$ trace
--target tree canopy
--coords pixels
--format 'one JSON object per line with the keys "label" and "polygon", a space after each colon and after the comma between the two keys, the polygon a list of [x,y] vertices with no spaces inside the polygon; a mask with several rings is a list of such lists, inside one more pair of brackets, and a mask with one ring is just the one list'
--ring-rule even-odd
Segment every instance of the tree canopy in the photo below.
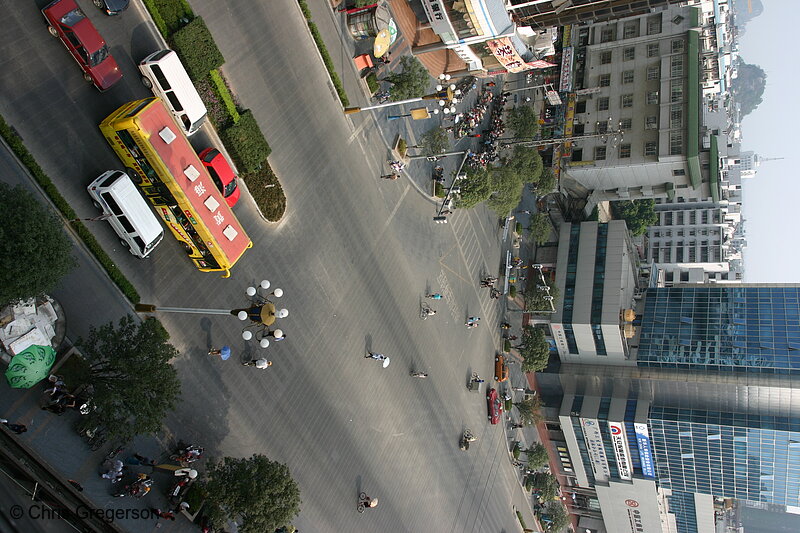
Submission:
{"label": "tree canopy", "polygon": [[529,448],[525,450],[527,465],[530,470],[535,470],[549,463],[549,457],[546,449],[544,445],[539,442],[535,443]]}
{"label": "tree canopy", "polygon": [[539,196],[543,196],[555,190],[557,183],[555,175],[550,168],[544,168],[539,179],[534,186],[536,195]]}
{"label": "tree canopy", "polygon": [[655,224],[658,220],[658,216],[654,209],[656,202],[652,199],[644,199],[640,200],[611,202],[610,206],[614,217],[618,219],[624,219],[630,232],[634,235],[643,235],[649,226]]}
{"label": "tree canopy", "polygon": [[545,508],[542,515],[546,515],[549,520],[547,523],[546,527],[548,531],[559,531],[568,525],[569,521],[569,516],[561,502],[551,501]]}
{"label": "tree canopy", "polygon": [[[531,283],[526,286],[524,294],[526,310],[533,313],[547,313],[552,310],[550,302],[546,300],[548,295],[548,291],[544,290],[538,283],[535,284]],[[549,296],[553,298],[552,303],[554,307],[559,296],[558,289],[554,283],[547,281],[545,285],[549,290]]]}
{"label": "tree canopy", "polygon": [[422,135],[418,142],[423,154],[429,156],[443,153],[447,150],[449,143],[446,130],[441,127],[434,127]]}
{"label": "tree canopy", "polygon": [[544,472],[537,472],[531,475],[531,486],[541,500],[545,502],[551,501],[557,497],[559,485],[557,479],[552,474]]}
{"label": "tree canopy", "polygon": [[524,326],[520,346],[520,354],[524,359],[521,367],[523,372],[537,372],[543,370],[548,364],[550,352],[550,346],[542,329],[529,326]]}
{"label": "tree canopy", "polygon": [[0,183],[0,211],[3,215],[3,220],[0,226],[0,306],[20,300],[24,300],[50,291],[77,263],[71,253],[72,245],[64,232],[58,219],[30,193],[20,186],[12,187],[5,183]]}
{"label": "tree canopy", "polygon": [[520,419],[522,423],[528,425],[537,423],[543,420],[543,416],[541,413],[541,402],[538,397],[527,397],[520,402],[512,404],[517,408]]}
{"label": "tree canopy", "polygon": [[430,84],[431,79],[429,73],[422,64],[415,56],[405,55],[400,58],[401,72],[392,72],[381,80],[394,84],[391,90],[391,99],[394,101],[420,97],[425,94]]}
{"label": "tree canopy", "polygon": [[548,214],[544,213],[537,213],[531,217],[529,229],[529,233],[531,237],[536,244],[541,245],[547,242],[552,231],[553,227]]}
{"label": "tree canopy", "polygon": [[488,170],[484,168],[477,168],[467,167],[465,173],[467,177],[459,182],[458,186],[460,190],[456,203],[456,207],[463,209],[468,209],[488,199],[492,192],[492,186]]}
{"label": "tree canopy", "polygon": [[85,417],[84,423],[87,427],[100,425],[105,427],[110,437],[126,440],[143,433],[155,433],[160,430],[165,414],[174,408],[180,393],[180,385],[175,368],[169,362],[180,354],[168,341],[169,335],[158,320],[151,318],[138,323],[129,315],[122,318],[116,327],[110,322],[97,328],[93,326],[87,339],[79,339],[77,343],[89,367],[88,381],[94,388],[93,402],[96,408]]}
{"label": "tree canopy", "polygon": [[512,130],[517,137],[532,138],[536,135],[539,130],[537,114],[532,106],[516,106],[506,113],[505,123],[511,131]]}
{"label": "tree canopy", "polygon": [[208,467],[206,490],[212,497],[207,500],[207,513],[214,527],[223,528],[227,520],[242,520],[238,530],[242,533],[263,533],[287,525],[300,511],[301,498],[299,488],[286,465],[270,460],[265,455],[255,454],[249,458],[238,458],[224,457],[220,462],[214,462]]}

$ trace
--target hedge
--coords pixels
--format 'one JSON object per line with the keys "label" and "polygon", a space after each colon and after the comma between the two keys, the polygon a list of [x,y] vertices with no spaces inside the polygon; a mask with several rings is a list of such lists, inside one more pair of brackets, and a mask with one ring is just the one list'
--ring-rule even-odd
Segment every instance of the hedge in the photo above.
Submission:
{"label": "hedge", "polygon": [[325,66],[333,83],[342,104],[345,107],[349,106],[349,101],[340,78],[336,72],[333,61],[325,45],[321,35],[315,24],[309,20],[307,20],[308,27],[316,44]]}
{"label": "hedge", "polygon": [[222,140],[241,173],[253,172],[259,169],[270,154],[271,150],[250,110],[246,110],[241,113],[239,122],[219,132]]}
{"label": "hedge", "polygon": [[60,193],[56,187],[24,145],[22,140],[0,115],[0,134],[17,157],[27,169],[63,216],[70,221],[70,225],[101,264],[111,279],[132,303],[140,302],[140,297],[134,286],[127,280],[85,225],[77,219],[77,215]]}
{"label": "hedge", "polygon": [[258,171],[240,175],[240,178],[244,180],[251,195],[265,218],[272,222],[276,222],[282,218],[286,209],[286,197],[277,177],[274,173],[266,160]]}
{"label": "hedge", "polygon": [[236,105],[225,81],[217,68],[210,71],[209,77],[217,95],[224,105],[233,124],[239,123],[240,118],[240,114],[238,113]]}
{"label": "hedge", "polygon": [[379,90],[380,86],[375,73],[370,73],[366,78],[367,85],[371,94],[375,94]]}
{"label": "hedge", "polygon": [[174,46],[178,52],[189,75],[194,80],[205,78],[212,70],[216,69],[224,64],[224,59],[202,17],[197,17],[188,24],[173,34],[172,39]]}
{"label": "hedge", "polygon": [[144,0],[145,5],[154,21],[159,31],[165,39],[185,25],[186,21],[190,21],[195,18],[191,9],[186,0]]}

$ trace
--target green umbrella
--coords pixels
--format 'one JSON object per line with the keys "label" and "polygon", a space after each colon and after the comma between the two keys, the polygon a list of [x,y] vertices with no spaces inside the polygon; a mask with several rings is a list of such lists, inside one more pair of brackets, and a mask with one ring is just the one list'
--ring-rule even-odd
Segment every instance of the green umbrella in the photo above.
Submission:
{"label": "green umbrella", "polygon": [[47,377],[52,366],[55,360],[55,351],[51,346],[32,345],[21,352],[16,354],[12,359],[5,374],[9,384],[13,388],[29,388]]}

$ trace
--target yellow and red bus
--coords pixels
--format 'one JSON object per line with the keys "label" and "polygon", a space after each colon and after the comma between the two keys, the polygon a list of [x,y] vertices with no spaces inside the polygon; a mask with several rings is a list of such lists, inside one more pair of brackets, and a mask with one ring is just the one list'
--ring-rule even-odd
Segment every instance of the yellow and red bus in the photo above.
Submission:
{"label": "yellow and red bus", "polygon": [[160,98],[151,97],[123,105],[100,123],[100,130],[123,162],[128,172],[172,232],[184,246],[190,258],[199,270],[206,272],[223,272],[223,277],[230,277],[230,270],[252,243],[185,136]]}

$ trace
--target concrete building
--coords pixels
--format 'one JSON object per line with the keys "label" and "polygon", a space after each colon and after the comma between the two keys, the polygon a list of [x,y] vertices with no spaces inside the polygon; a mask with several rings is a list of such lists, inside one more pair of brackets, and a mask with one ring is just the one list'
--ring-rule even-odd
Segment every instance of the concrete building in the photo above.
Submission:
{"label": "concrete building", "polygon": [[590,511],[599,503],[605,528],[616,533],[662,531],[693,533],[715,530],[713,496],[792,506],[800,506],[800,385],[791,377],[800,372],[800,285],[746,284],[695,286],[648,289],[637,297],[635,334],[628,339],[629,351],[625,361],[605,365],[597,356],[586,363],[563,363],[558,370],[535,377],[545,409],[547,438],[561,459],[559,474],[572,482],[581,498],[574,513],[595,520]]}
{"label": "concrete building", "polygon": [[565,223],[561,225],[556,270],[556,286],[561,294],[550,327],[561,360],[566,362],[599,360],[606,364],[620,364],[626,360],[628,352],[625,329],[621,316],[624,310],[631,308],[637,285],[638,255],[632,244],[624,221],[612,221],[607,224],[588,222],[577,224]]}
{"label": "concrete building", "polygon": [[573,135],[622,130],[623,138],[615,143],[612,135],[579,140],[574,146],[562,178],[562,186],[571,196],[588,197],[587,212],[600,200],[683,197],[694,200],[718,199],[718,184],[711,182],[719,165],[711,153],[702,147],[700,114],[702,98],[700,79],[700,8],[670,5],[662,10],[609,22],[600,22],[577,27],[571,31],[575,60],[571,70],[575,95]]}

